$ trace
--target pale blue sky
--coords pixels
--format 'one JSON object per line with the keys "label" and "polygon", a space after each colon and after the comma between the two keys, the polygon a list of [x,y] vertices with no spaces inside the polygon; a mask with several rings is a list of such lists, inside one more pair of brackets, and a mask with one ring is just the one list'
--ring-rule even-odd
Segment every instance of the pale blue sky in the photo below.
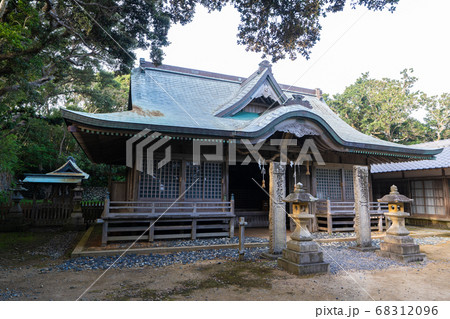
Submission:
{"label": "pale blue sky", "polygon": [[[401,0],[395,12],[372,12],[362,8],[355,10],[347,9],[343,12],[330,15],[322,20],[321,41],[313,48],[310,61],[300,57],[294,61],[288,59],[274,63],[273,70],[276,78],[280,83],[311,88],[320,88],[326,93],[332,94],[342,92],[346,86],[354,82],[361,73],[369,71],[372,76],[378,78],[385,77],[400,78],[399,72],[405,68],[414,68],[414,75],[419,78],[415,88],[431,94],[439,94],[450,91],[450,82],[447,77],[450,73],[450,19],[447,15],[450,11],[450,1],[440,0]],[[236,38],[239,16],[233,7],[226,7],[222,11],[209,14],[199,6],[193,22],[185,26],[173,25],[168,37],[172,43],[165,51],[165,64],[180,66],[246,77],[256,70],[258,64],[261,60],[261,54],[246,52],[244,47],[236,44]],[[149,60],[148,53],[139,51],[138,56]]]}

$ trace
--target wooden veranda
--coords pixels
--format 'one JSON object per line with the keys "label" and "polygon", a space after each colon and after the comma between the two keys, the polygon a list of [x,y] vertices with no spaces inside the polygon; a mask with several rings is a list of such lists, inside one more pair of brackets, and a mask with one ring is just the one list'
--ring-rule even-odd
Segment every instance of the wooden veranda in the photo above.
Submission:
{"label": "wooden veranda", "polygon": [[139,201],[135,202],[127,201],[110,201],[107,198],[101,219],[103,223],[102,244],[105,245],[109,242],[118,241],[135,240],[137,239],[151,241],[162,239],[187,238],[192,239],[210,237],[220,237],[229,236],[230,238],[234,236],[234,225],[235,221],[234,206],[234,201],[202,202],[147,202]]}

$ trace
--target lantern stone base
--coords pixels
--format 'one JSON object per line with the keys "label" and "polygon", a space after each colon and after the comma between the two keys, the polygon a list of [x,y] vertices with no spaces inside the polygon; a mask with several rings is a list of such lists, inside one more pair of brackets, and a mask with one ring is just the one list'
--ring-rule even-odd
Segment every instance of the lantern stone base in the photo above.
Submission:
{"label": "lantern stone base", "polygon": [[304,275],[322,273],[328,273],[330,264],[323,262],[323,253],[318,251],[319,248],[317,243],[313,241],[300,241],[292,240],[287,243],[287,248],[283,250],[282,257],[278,259],[278,266],[291,273],[298,275]]}
{"label": "lantern stone base", "polygon": [[384,241],[380,243],[380,251],[376,251],[379,256],[386,257],[398,260],[404,262],[408,262],[423,261],[427,255],[420,253],[420,249],[419,245],[415,244],[413,239],[409,236],[403,236],[387,235],[384,240]]}
{"label": "lantern stone base", "polygon": [[82,213],[77,213],[79,212],[75,213],[72,213],[66,224],[64,225],[64,229],[67,230],[86,230],[86,226],[84,222],[84,217],[83,219]]}
{"label": "lantern stone base", "polygon": [[329,264],[324,262],[320,263],[304,264],[297,264],[287,260],[281,258],[279,259],[278,260],[278,266],[291,273],[298,275],[306,275],[313,274],[328,273],[329,269]]}
{"label": "lantern stone base", "polygon": [[23,213],[21,211],[19,212],[9,212],[6,216],[5,220],[4,221],[0,226],[0,231],[5,232],[21,232],[27,230],[30,224],[25,221]]}
{"label": "lantern stone base", "polygon": [[364,252],[373,251],[378,250],[380,248],[373,246],[352,246],[348,248]]}
{"label": "lantern stone base", "polygon": [[426,255],[422,253],[414,254],[409,255],[405,254],[404,255],[391,252],[387,251],[383,251],[379,250],[381,251],[377,251],[377,254],[382,257],[390,258],[396,260],[407,263],[410,262],[420,262],[424,260],[426,256]]}

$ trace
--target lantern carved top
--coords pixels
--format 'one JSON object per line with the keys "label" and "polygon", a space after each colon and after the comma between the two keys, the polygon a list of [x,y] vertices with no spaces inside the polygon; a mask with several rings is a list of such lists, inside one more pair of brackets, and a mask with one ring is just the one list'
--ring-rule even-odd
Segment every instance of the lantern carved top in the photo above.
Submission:
{"label": "lantern carved top", "polygon": [[286,198],[283,199],[284,202],[293,203],[299,203],[304,202],[302,203],[309,202],[314,202],[318,200],[318,198],[316,198],[310,194],[306,192],[304,188],[303,189],[303,184],[299,182],[295,186],[294,192],[289,194]]}
{"label": "lantern carved top", "polygon": [[25,191],[29,190],[23,187],[23,182],[22,180],[18,180],[17,184],[16,182],[16,187],[8,189],[10,190],[8,191],[18,192]]}
{"label": "lantern carved top", "polygon": [[389,194],[388,195],[384,195],[381,199],[378,199],[378,202],[389,203],[406,203],[413,202],[413,199],[411,199],[399,193],[398,190],[397,186],[393,185],[392,185],[390,189],[391,190]]}

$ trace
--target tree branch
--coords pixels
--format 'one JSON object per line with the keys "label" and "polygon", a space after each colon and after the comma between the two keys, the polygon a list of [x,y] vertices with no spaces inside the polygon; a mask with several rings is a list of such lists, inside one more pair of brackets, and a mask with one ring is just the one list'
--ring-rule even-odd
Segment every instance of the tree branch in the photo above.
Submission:
{"label": "tree branch", "polygon": [[[27,85],[31,87],[39,87],[50,81],[54,79],[54,76],[47,76],[32,82],[28,82]],[[17,84],[15,85],[14,85],[0,89],[0,96],[4,95],[6,93],[19,90],[24,85]]]}

